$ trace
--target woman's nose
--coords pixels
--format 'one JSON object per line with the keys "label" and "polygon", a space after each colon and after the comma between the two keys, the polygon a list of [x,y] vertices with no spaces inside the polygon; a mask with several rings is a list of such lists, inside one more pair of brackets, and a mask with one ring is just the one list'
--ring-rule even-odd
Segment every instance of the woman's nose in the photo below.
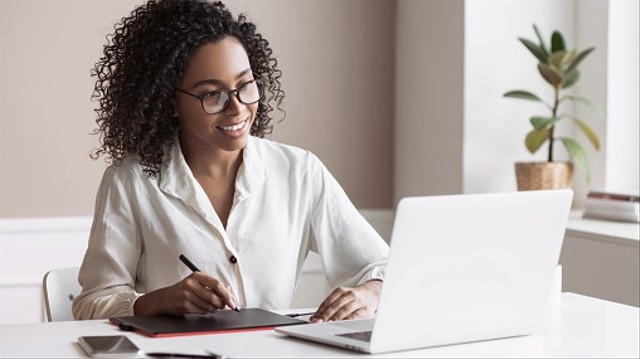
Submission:
{"label": "woman's nose", "polygon": [[238,97],[235,93],[230,93],[229,103],[225,111],[226,112],[230,114],[235,114],[240,113],[244,106],[247,106],[241,102]]}

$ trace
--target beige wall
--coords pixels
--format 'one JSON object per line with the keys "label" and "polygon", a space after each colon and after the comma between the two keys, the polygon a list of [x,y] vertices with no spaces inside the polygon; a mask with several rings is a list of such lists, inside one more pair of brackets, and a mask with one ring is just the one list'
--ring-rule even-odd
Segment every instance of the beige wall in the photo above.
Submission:
{"label": "beige wall", "polygon": [[[94,105],[90,100],[93,82],[88,73],[100,55],[105,36],[116,21],[130,12],[140,1],[128,0],[82,1],[60,0],[0,0],[0,218],[91,215],[93,208],[94,196],[105,165],[102,160],[94,161],[87,156],[97,144],[97,137],[89,135],[95,125]],[[338,0],[270,1],[231,0],[227,3],[234,10],[247,13],[271,43],[284,75],[286,120],[275,127],[272,139],[310,149],[320,157],[341,183],[358,207],[387,207],[392,205],[393,116],[395,1]]]}
{"label": "beige wall", "polygon": [[464,81],[464,0],[431,0],[427,1],[399,0],[397,4],[396,70],[395,147],[394,174],[394,202],[405,196],[456,194],[462,192],[463,175]]}

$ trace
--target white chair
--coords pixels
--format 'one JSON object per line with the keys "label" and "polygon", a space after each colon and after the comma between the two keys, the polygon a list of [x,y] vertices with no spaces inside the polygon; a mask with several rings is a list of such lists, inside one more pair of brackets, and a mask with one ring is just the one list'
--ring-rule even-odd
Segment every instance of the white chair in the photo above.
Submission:
{"label": "white chair", "polygon": [[67,268],[52,270],[46,273],[43,279],[44,302],[45,306],[46,319],[48,322],[59,321],[69,321],[74,320],[72,312],[72,304],[74,299],[81,291],[81,287],[78,282],[78,277],[79,267]]}

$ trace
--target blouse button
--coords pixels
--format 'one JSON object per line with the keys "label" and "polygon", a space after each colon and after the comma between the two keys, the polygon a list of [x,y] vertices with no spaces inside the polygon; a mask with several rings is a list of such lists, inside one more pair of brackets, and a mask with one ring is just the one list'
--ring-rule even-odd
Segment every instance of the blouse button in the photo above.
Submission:
{"label": "blouse button", "polygon": [[229,257],[229,261],[234,264],[237,263],[237,259],[236,257],[232,255],[233,256]]}

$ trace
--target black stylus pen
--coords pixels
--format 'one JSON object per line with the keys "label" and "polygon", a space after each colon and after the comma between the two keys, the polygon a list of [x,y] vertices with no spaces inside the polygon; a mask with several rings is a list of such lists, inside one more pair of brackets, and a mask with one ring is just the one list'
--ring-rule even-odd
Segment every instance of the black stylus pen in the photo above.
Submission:
{"label": "black stylus pen", "polygon": [[[202,272],[183,254],[179,254],[179,258],[188,268],[192,270],[192,272]],[[235,303],[235,308],[231,308],[235,311],[238,312],[240,311],[237,305],[238,301],[234,298],[233,299]],[[232,293],[232,297],[235,297],[233,295]]]}
{"label": "black stylus pen", "polygon": [[306,312],[304,313],[295,313],[285,314],[285,316],[292,317],[292,318],[304,316],[310,316],[316,313],[314,312]]}
{"label": "black stylus pen", "polygon": [[202,358],[213,359],[220,359],[224,358],[223,356],[207,351],[209,354],[204,355],[196,354],[171,353],[169,352],[155,352],[145,353],[144,355],[148,357],[167,358],[189,358],[198,359]]}

